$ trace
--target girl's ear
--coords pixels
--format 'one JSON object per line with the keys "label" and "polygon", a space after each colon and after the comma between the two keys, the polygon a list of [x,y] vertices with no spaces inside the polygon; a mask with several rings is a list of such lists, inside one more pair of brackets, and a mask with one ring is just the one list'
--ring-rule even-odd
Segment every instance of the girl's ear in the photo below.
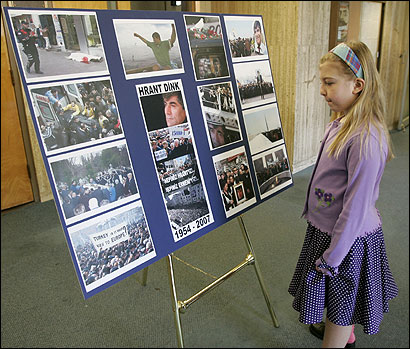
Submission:
{"label": "girl's ear", "polygon": [[365,83],[364,79],[360,78],[356,78],[353,91],[354,94],[358,94],[359,93],[363,90]]}

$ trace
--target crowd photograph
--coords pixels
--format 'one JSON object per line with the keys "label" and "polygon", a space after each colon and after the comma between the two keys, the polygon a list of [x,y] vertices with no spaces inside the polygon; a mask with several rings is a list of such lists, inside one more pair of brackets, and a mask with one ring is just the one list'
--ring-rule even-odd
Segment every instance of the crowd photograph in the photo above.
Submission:
{"label": "crowd photograph", "polygon": [[260,194],[262,199],[276,192],[292,183],[292,178],[288,158],[287,158],[285,145],[284,144],[276,148],[271,149],[252,158],[256,174]]}
{"label": "crowd photograph", "polygon": [[268,59],[268,53],[266,43],[266,39],[264,33],[262,19],[261,17],[249,17],[225,16],[225,22],[228,36],[231,55],[234,63],[246,60],[261,59]]}
{"label": "crowd photograph", "polygon": [[98,150],[86,150],[80,151],[63,156],[59,156],[51,162],[51,166],[54,179],[59,198],[59,202],[67,222],[72,222],[98,213],[113,206],[118,201],[128,201],[139,197],[139,193],[134,173],[131,166],[127,148],[123,141],[121,145],[103,148],[100,146]]}
{"label": "crowd photograph", "polygon": [[140,200],[137,204],[132,204],[133,208],[128,207],[119,209],[102,216],[97,219],[92,219],[83,224],[70,229],[69,230],[70,239],[72,240],[77,262],[86,288],[92,289],[109,277],[121,274],[126,271],[139,265],[149,259],[155,257],[155,252],[153,243],[147,222],[142,207]]}
{"label": "crowd photograph", "polygon": [[52,154],[62,150],[74,149],[91,142],[97,144],[107,140],[123,137],[123,131],[113,90],[110,80],[106,79],[89,81],[75,82],[63,85],[48,85],[31,87],[30,91],[36,118],[43,142],[48,153]]}
{"label": "crowd photograph", "polygon": [[243,209],[256,202],[249,165],[246,154],[243,147],[212,157],[214,160],[214,164],[222,200],[227,217]]}
{"label": "crowd photograph", "polygon": [[250,62],[235,64],[234,68],[237,85],[240,97],[240,101],[242,108],[247,108],[276,101],[276,94],[274,88],[273,80],[270,68],[269,60],[263,60],[265,61]]}

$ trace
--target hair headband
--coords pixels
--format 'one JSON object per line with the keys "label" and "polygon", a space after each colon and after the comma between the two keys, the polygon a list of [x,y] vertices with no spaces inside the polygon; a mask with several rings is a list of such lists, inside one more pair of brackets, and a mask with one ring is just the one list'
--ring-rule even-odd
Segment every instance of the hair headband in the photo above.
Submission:
{"label": "hair headband", "polygon": [[331,50],[329,51],[331,52],[343,60],[345,64],[347,64],[349,67],[358,78],[364,78],[364,76],[360,61],[354,52],[350,47],[343,43],[341,43],[335,47]]}

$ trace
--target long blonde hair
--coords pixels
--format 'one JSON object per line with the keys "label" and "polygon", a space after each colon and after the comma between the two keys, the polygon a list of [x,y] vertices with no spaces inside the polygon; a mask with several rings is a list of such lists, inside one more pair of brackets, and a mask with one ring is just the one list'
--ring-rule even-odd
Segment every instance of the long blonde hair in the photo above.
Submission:
{"label": "long blonde hair", "polygon": [[[380,152],[382,152],[382,144],[381,137],[384,133],[388,146],[387,162],[394,157],[389,131],[385,121],[386,106],[384,93],[380,77],[378,72],[371,52],[367,46],[362,42],[356,41],[350,41],[345,43],[348,46],[353,50],[361,63],[364,75],[364,86],[358,97],[348,111],[344,118],[344,122],[340,130],[328,149],[328,154],[337,158],[350,138],[360,130],[360,156],[364,153],[366,157],[370,133],[370,128],[373,124],[379,132]],[[320,59],[320,65],[327,61],[335,62],[339,62],[343,68],[343,73],[352,79],[356,78],[352,70],[339,57],[329,51]],[[331,121],[332,121],[342,116],[340,112],[332,112]]]}

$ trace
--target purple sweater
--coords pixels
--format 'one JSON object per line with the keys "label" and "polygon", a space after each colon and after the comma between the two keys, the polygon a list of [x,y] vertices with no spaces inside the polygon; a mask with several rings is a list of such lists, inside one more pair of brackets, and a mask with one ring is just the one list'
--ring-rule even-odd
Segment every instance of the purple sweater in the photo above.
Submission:
{"label": "purple sweater", "polygon": [[313,225],[330,236],[331,240],[330,246],[316,263],[322,272],[332,276],[337,274],[337,268],[348,253],[356,238],[364,236],[375,231],[381,224],[381,220],[375,205],[379,195],[379,186],[385,166],[388,149],[384,135],[382,135],[383,149],[382,157],[380,153],[380,144],[378,130],[371,125],[367,157],[363,151],[360,159],[360,135],[356,134],[349,140],[337,159],[328,156],[326,151],[342,126],[338,119],[328,124],[320,149],[318,157],[309,183],[304,211],[302,215]]}

